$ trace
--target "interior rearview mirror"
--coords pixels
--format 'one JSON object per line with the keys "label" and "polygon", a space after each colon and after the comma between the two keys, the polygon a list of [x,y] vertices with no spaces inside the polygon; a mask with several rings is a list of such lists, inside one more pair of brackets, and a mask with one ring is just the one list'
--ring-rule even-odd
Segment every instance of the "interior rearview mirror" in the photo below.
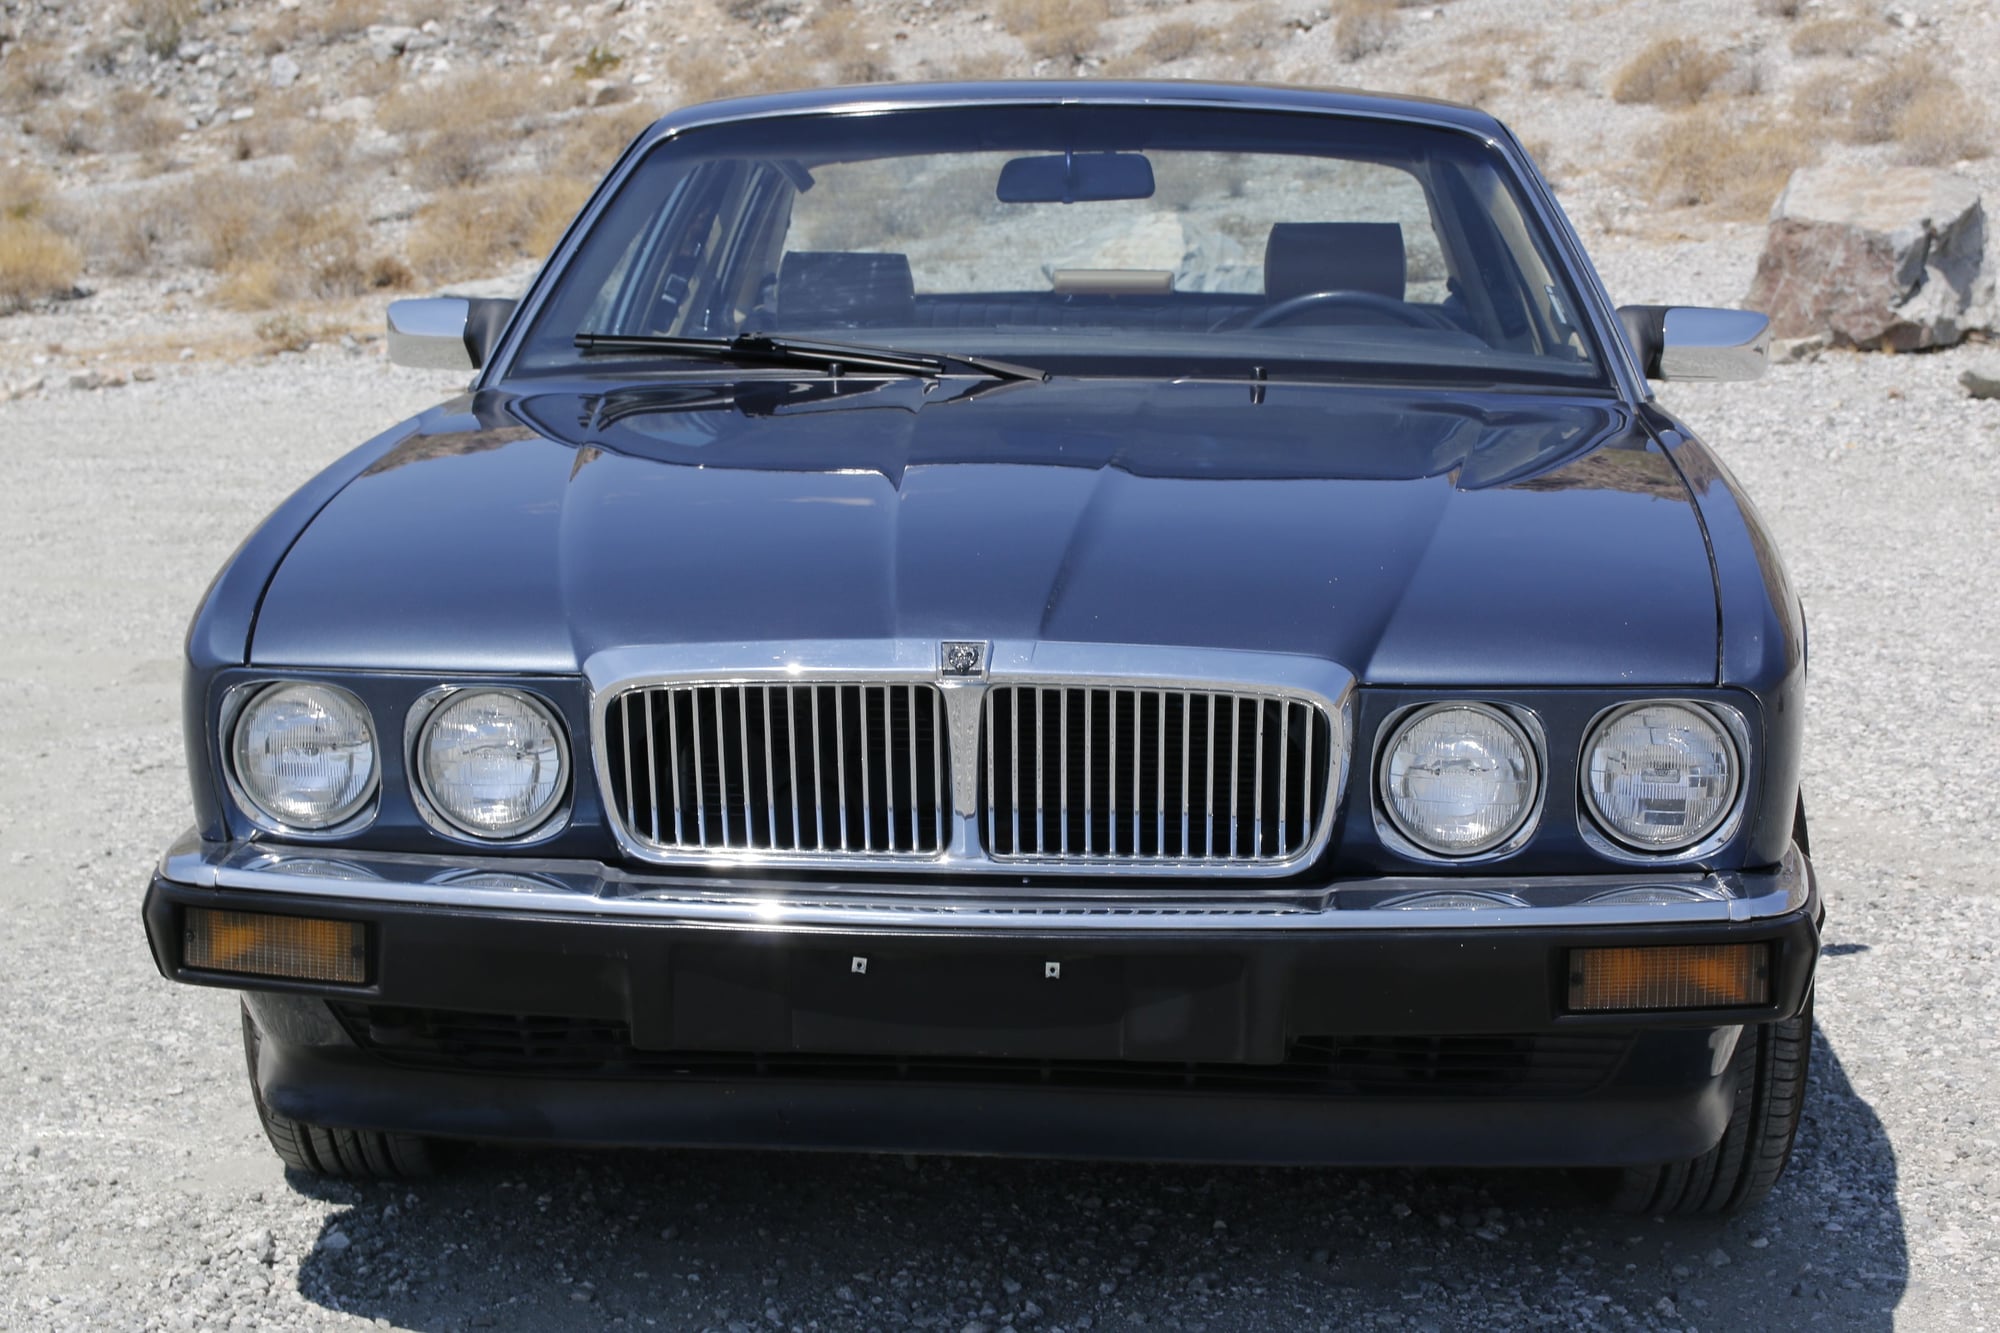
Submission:
{"label": "interior rearview mirror", "polygon": [[1719,307],[1620,306],[1617,310],[1646,378],[1667,381],[1736,381],[1756,379],[1766,371],[1771,333],[1769,319],[1760,312]]}
{"label": "interior rearview mirror", "polygon": [[1149,199],[1156,189],[1151,162],[1143,154],[1096,152],[1013,158],[1003,166],[995,195],[1003,203],[1034,203]]}

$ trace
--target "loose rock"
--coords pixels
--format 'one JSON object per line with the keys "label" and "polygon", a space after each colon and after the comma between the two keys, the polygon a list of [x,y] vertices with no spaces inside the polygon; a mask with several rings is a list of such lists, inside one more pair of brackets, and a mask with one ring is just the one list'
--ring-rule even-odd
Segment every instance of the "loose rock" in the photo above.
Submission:
{"label": "loose rock", "polygon": [[1994,276],[1985,269],[1985,216],[1977,186],[1962,176],[1930,169],[1839,166],[1796,170],[1773,210],[1766,241],[1746,304],[1770,314],[1776,338],[1828,337],[1834,345],[1905,351],[1954,345],[1975,329],[1990,327],[1995,318]]}

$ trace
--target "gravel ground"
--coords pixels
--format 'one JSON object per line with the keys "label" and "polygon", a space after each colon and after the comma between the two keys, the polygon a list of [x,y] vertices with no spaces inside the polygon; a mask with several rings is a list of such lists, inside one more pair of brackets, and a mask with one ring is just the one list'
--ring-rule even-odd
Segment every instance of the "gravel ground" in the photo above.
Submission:
{"label": "gravel ground", "polygon": [[[1985,741],[1996,723],[2000,403],[1966,401],[1953,385],[1967,352],[1897,360],[1840,355],[1776,370],[1763,386],[1674,391],[1670,401],[1720,447],[1775,524],[1811,610],[1814,662],[1809,789],[1821,873],[1833,900],[1810,1098],[1792,1170],[1768,1205],[1727,1225],[1608,1218],[1559,1175],[1239,1170],[788,1154],[468,1151],[455,1175],[411,1188],[290,1183],[260,1138],[244,1086],[232,996],[165,984],[147,959],[136,907],[152,858],[187,821],[177,722],[177,655],[184,621],[214,569],[256,516],[335,454],[449,387],[337,352],[235,369],[167,368],[159,381],[91,395],[57,390],[0,409],[0,739],[0,1328],[552,1327],[1065,1329],[1892,1327],[1978,1329],[2000,1322],[2000,1075],[1996,1075],[1995,842]],[[1609,273],[1621,289],[1659,275]]]}

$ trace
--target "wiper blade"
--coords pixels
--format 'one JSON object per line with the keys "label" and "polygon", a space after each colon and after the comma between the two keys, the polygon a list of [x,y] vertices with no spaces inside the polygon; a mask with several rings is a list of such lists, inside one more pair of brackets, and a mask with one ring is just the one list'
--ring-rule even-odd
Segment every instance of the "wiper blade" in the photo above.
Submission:
{"label": "wiper blade", "polygon": [[700,338],[579,332],[573,342],[582,353],[654,353],[774,365],[810,366],[834,371],[872,371],[896,374],[939,375],[970,372],[1001,380],[1047,380],[1047,371],[982,357],[926,352],[919,353],[859,344],[780,338],[758,334],[745,334],[730,338]]}

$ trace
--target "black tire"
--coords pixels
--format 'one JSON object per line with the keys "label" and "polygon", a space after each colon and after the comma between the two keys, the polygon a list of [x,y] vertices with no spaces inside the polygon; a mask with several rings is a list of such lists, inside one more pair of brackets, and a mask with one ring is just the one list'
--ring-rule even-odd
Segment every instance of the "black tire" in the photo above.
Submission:
{"label": "black tire", "polygon": [[260,1035],[246,1007],[242,1011],[242,1029],[253,1104],[268,1141],[287,1169],[311,1176],[368,1179],[401,1179],[431,1175],[436,1167],[429,1141],[419,1136],[378,1131],[321,1127],[293,1120],[271,1110],[263,1100],[256,1078],[257,1051]]}
{"label": "black tire", "polygon": [[1809,996],[1803,1012],[1793,1019],[1743,1029],[1731,1064],[1736,1081],[1735,1106],[1722,1138],[1714,1148],[1692,1160],[1623,1169],[1612,1172],[1610,1206],[1621,1212],[1649,1215],[1730,1215],[1763,1201],[1784,1172],[1791,1153],[1804,1102],[1812,1040],[1812,1004]]}

